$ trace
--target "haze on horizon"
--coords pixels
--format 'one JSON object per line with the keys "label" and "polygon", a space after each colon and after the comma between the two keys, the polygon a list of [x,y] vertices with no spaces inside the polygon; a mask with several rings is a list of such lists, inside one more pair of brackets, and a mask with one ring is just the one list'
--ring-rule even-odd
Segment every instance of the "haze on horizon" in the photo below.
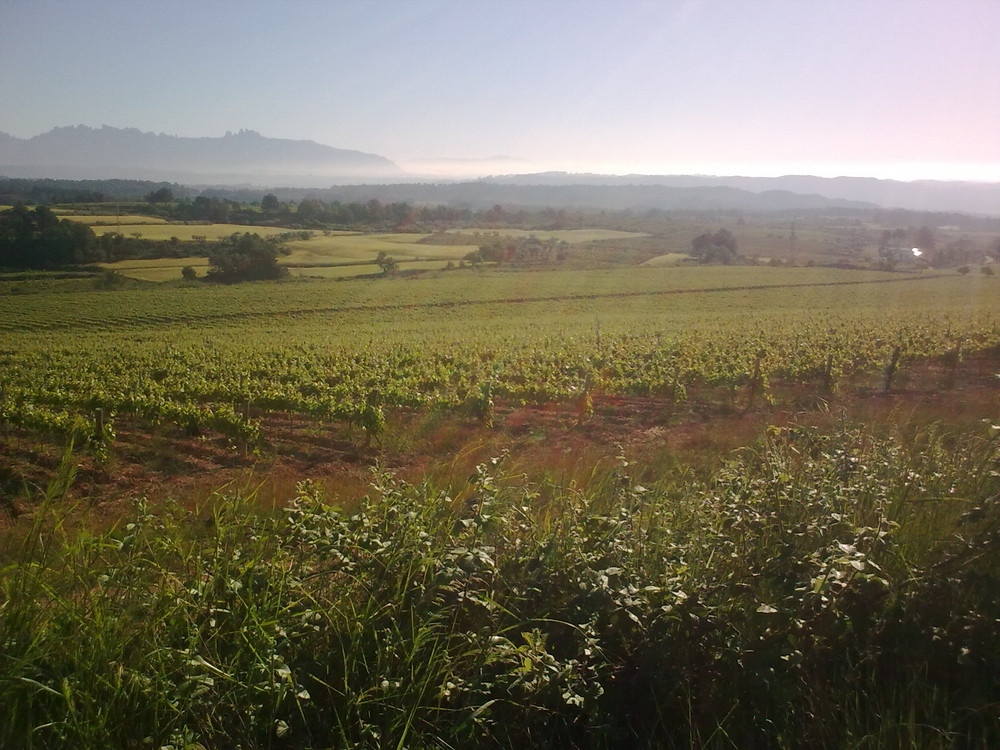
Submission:
{"label": "haze on horizon", "polygon": [[812,0],[617,0],[435,0],[198,2],[6,0],[0,8],[0,132],[24,138],[66,125],[131,127],[182,136],[216,136],[246,128],[274,138],[304,139],[385,156],[411,172],[446,175],[556,170],[605,173],[866,176],[902,179],[956,179],[1000,181],[1000,44],[1000,3],[993,0]]}

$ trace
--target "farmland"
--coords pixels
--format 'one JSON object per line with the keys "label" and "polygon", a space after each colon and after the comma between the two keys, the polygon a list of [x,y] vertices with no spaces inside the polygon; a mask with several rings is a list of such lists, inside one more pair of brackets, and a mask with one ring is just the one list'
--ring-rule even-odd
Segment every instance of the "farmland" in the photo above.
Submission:
{"label": "farmland", "polygon": [[137,226],[147,227],[167,224],[167,219],[140,214],[78,214],[69,212],[65,209],[61,209],[55,212],[61,216],[97,228],[107,227],[106,231],[98,228],[99,232],[110,231],[134,230]]}
{"label": "farmland", "polygon": [[[187,202],[151,208],[135,202],[120,205],[120,215],[109,213],[107,204],[96,203],[58,209],[62,217],[89,225],[101,238],[105,267],[141,281],[177,281],[185,264],[200,270],[214,247],[243,232],[253,232],[274,242],[280,251],[279,263],[296,276],[342,279],[382,272],[378,258],[391,258],[399,270],[414,273],[442,270],[480,258],[486,262],[513,261],[514,266],[557,264],[560,268],[578,270],[643,265],[647,267],[691,265],[699,260],[691,256],[693,238],[718,231],[721,226],[734,235],[741,263],[761,265],[834,265],[853,268],[912,269],[988,264],[996,239],[993,220],[949,219],[958,223],[932,227],[904,223],[948,219],[928,215],[887,213],[776,215],[681,213],[676,214],[619,212],[591,213],[542,210],[533,212],[455,211],[407,206],[327,205],[313,199],[263,212],[258,204],[199,198],[199,208]],[[518,244],[542,243],[553,258],[516,258]],[[133,265],[132,260],[164,259],[161,264]],[[205,218],[216,214],[233,216],[232,223]],[[927,246],[915,257],[911,249],[921,243]],[[176,262],[187,256],[192,262]]]}
{"label": "farmland", "polygon": [[[93,229],[98,235],[113,232],[130,236],[138,234],[140,238],[155,240],[169,240],[175,237],[182,241],[191,241],[201,238],[208,241],[217,241],[233,234],[247,231],[247,226],[221,223],[203,224],[176,224],[145,222],[130,224],[122,223],[94,224]],[[274,227],[250,227],[254,232],[264,237],[284,234],[287,230]]]}
{"label": "farmland", "polygon": [[[99,291],[78,278],[0,281],[0,501],[3,510],[0,644],[0,745],[49,748],[242,743],[246,747],[419,746],[988,747],[1000,741],[997,628],[998,508],[1000,278],[945,270],[902,273],[814,268],[651,266],[581,269],[428,268],[421,276],[344,280],[300,279],[232,285],[154,284]],[[386,247],[417,265],[462,257],[467,246],[422,244],[409,235],[341,235],[296,240],[284,262],[361,263]],[[151,274],[200,261],[184,258],[116,263],[123,271]]]}
{"label": "farmland", "polygon": [[734,409],[771,402],[789,388],[824,396],[884,382],[889,361],[898,385],[926,362],[953,362],[938,379],[954,378],[963,357],[975,357],[1000,343],[996,277],[847,271],[835,269],[669,268],[518,272],[460,269],[411,278],[342,281],[304,280],[224,286],[150,286],[108,292],[81,288],[78,280],[53,281],[50,290],[0,295],[2,413],[9,440],[41,440],[13,476],[34,477],[63,439],[97,430],[95,413],[101,412],[100,456],[115,456],[115,425],[132,434],[202,434],[232,441],[236,455],[268,457],[276,448],[266,425],[278,414],[307,420],[336,438],[367,447],[381,440],[384,421],[411,410],[458,414],[485,421],[495,405],[550,404],[572,416],[589,401],[621,397],[652,398],[666,419],[706,398]]}
{"label": "farmland", "polygon": [[[437,243],[430,233],[367,233],[326,230],[322,232],[306,232],[308,239],[294,239],[283,243],[283,254],[279,261],[296,275],[336,278],[378,273],[379,269],[374,262],[380,253],[393,257],[408,270],[438,270],[478,251],[480,242],[488,235],[473,234],[459,235],[466,243]],[[238,232],[252,231],[266,237],[274,237],[288,232],[281,228],[217,224],[138,224],[93,225],[98,234],[112,231],[146,239],[214,242]],[[148,281],[169,281],[178,279],[182,266],[207,267],[207,258],[194,257],[153,261],[124,261],[102,264],[106,268],[116,270],[128,277]],[[607,230],[568,230],[556,232],[505,230],[501,236],[553,239],[574,246],[597,242],[629,239],[648,235]],[[89,222],[96,217],[80,217]]]}

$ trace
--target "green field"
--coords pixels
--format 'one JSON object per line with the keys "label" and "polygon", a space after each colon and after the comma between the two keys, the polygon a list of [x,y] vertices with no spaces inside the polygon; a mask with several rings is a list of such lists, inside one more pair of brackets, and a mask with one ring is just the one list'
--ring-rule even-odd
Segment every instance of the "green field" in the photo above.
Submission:
{"label": "green field", "polygon": [[[1000,277],[952,272],[895,273],[817,268],[652,266],[595,270],[460,269],[345,281],[300,278],[240,284],[150,284],[98,291],[90,278],[0,279],[0,746],[67,750],[109,748],[542,748],[987,748],[1000,746],[1000,471],[1000,357]],[[368,258],[380,245],[432,257],[411,235],[315,237],[294,251],[315,258]],[[191,259],[115,263],[125,273],[178,275]],[[364,265],[293,268],[296,274],[374,271]],[[444,264],[443,260],[401,262],[400,271]]]}
{"label": "green field", "polygon": [[[895,348],[907,359],[947,354],[958,345],[970,353],[999,343],[1000,278],[975,276],[919,276],[824,269],[714,268],[630,269],[584,272],[524,272],[459,270],[415,278],[346,281],[300,280],[227,286],[187,286],[0,296],[0,325],[6,344],[0,383],[10,408],[21,414],[43,382],[39,406],[64,403],[85,416],[98,392],[108,411],[142,411],[141,394],[175,404],[232,406],[264,398],[300,410],[346,416],[364,410],[365,393],[376,383],[384,405],[454,405],[486,383],[499,395],[519,400],[563,401],[591,386],[605,393],[678,393],[705,383],[738,387],[757,368],[776,381],[813,382],[822,377],[849,381],[877,374]],[[293,353],[305,368],[290,381],[279,379],[261,362],[279,362]],[[353,374],[334,386],[322,375],[344,366]],[[176,369],[176,380],[152,377],[161,368]]]}
{"label": "green field", "polygon": [[[339,315],[353,309],[364,311],[407,307],[430,314],[446,314],[449,306],[517,303],[505,314],[516,314],[522,305],[548,304],[550,315],[535,319],[531,328],[564,328],[563,313],[589,312],[571,325],[573,330],[591,329],[596,321],[628,331],[637,323],[643,328],[670,328],[678,320],[700,319],[714,323],[720,314],[731,317],[730,325],[742,325],[742,318],[732,319],[732,310],[739,309],[743,315],[792,306],[809,315],[858,313],[875,316],[896,310],[909,313],[927,311],[929,293],[935,310],[950,314],[991,313],[997,277],[946,275],[939,277],[830,269],[747,267],[686,267],[676,268],[575,271],[453,271],[435,278],[366,280],[336,284],[321,281],[278,284],[260,283],[180,289],[125,289],[112,295],[90,290],[77,296],[13,295],[0,297],[0,327],[13,331],[52,328],[128,327],[147,316],[188,326],[204,320],[241,315],[277,323],[285,315]],[[130,261],[126,263],[177,266],[187,265],[192,258],[168,261]]]}

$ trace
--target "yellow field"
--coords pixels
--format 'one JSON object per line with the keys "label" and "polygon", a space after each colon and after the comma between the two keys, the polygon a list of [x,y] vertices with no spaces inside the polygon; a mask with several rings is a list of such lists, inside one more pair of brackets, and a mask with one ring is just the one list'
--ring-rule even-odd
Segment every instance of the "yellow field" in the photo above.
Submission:
{"label": "yellow field", "polygon": [[[350,278],[358,276],[381,273],[380,267],[374,264],[351,265],[299,268],[290,268],[289,272],[296,276],[331,279]],[[414,261],[410,262],[404,261],[399,264],[399,271],[403,272],[415,270],[441,270],[447,265],[447,261]]]}
{"label": "yellow field", "polygon": [[[498,230],[482,230],[471,233],[484,241],[494,234],[512,237],[522,237],[526,238],[532,236],[544,241],[549,240],[563,241],[569,244],[580,244],[604,240],[637,238],[650,236],[645,233],[597,229],[557,230],[547,231],[541,230],[496,229]],[[449,230],[449,233],[462,234],[469,234],[469,230]]]}
{"label": "yellow field", "polygon": [[111,225],[110,229],[117,230],[117,225],[164,225],[168,223],[166,219],[141,215],[126,214],[118,215],[109,214],[95,215],[84,215],[66,214],[61,211],[56,211],[65,219],[94,226],[99,225]]}
{"label": "yellow field", "polygon": [[383,251],[397,259],[458,260],[479,248],[475,245],[443,245],[421,244],[417,241],[430,235],[423,234],[361,234],[343,235],[318,235],[308,240],[299,240],[287,243],[286,247],[291,250],[291,254],[282,260],[287,263],[331,263],[373,259]]}
{"label": "yellow field", "polygon": [[642,267],[651,267],[672,266],[676,265],[680,262],[690,258],[692,256],[682,253],[668,253],[650,259],[640,264]]}
{"label": "yellow field", "polygon": [[[185,265],[195,268],[200,276],[204,276],[210,267],[207,257],[190,257],[173,259],[134,260],[100,264],[102,268],[109,268],[117,271],[129,278],[153,282],[175,281],[181,279],[181,270]],[[289,273],[294,276],[330,279],[348,278],[379,273],[381,268],[373,263],[343,265],[299,267],[288,268]],[[440,270],[446,267],[447,261],[437,260],[407,261],[403,259],[399,267],[401,272],[412,270]]]}
{"label": "yellow field", "polygon": [[[468,253],[477,250],[477,246],[420,244],[415,241],[429,235],[415,234],[389,234],[367,235],[355,233],[318,234],[309,240],[298,240],[286,244],[292,253],[278,257],[281,265],[309,266],[289,268],[292,275],[328,278],[343,278],[378,273],[381,269],[373,263],[379,252],[385,252],[400,261],[401,270],[425,269],[435,270],[444,268],[448,261],[457,262]],[[207,257],[189,257],[146,260],[129,260],[101,265],[116,270],[130,278],[158,282],[179,280],[181,268],[191,264],[202,276],[209,266]],[[206,235],[212,240],[232,235],[234,225],[166,225],[165,230],[194,230],[195,236],[214,229],[215,233]],[[251,232],[270,228],[248,227]],[[370,261],[360,266],[358,261]]]}
{"label": "yellow field", "polygon": [[199,276],[205,275],[209,267],[208,257],[188,257],[186,258],[170,258],[139,260],[129,260],[112,263],[99,264],[101,267],[115,270],[127,277],[145,281],[158,282],[181,280],[181,269],[186,266],[191,266],[198,271]]}
{"label": "yellow field", "polygon": [[[412,233],[378,234],[334,231],[315,232],[309,240],[295,240],[284,244],[289,254],[278,257],[281,265],[309,266],[288,269],[293,275],[329,278],[342,278],[375,273],[381,270],[373,262],[381,251],[401,262],[402,269],[443,269],[448,261],[456,262],[478,249],[478,244],[448,245],[421,243],[432,235]],[[95,221],[110,218],[106,216],[69,217],[91,224],[98,234],[115,231],[128,236],[137,234],[146,239],[165,240],[175,237],[185,242],[201,236],[210,241],[222,239],[235,233],[254,232],[263,236],[274,236],[291,230],[281,228],[227,224],[171,224],[133,223],[110,226],[94,225]],[[132,278],[159,282],[179,279],[182,266],[190,265],[203,274],[208,268],[207,258],[181,258],[121,262],[104,265]],[[502,235],[523,237],[534,236],[544,240],[552,239],[577,244],[613,239],[622,239],[649,236],[641,233],[591,229],[529,232],[521,230],[504,230]],[[668,255],[660,262],[650,261],[650,265],[671,265],[684,255]],[[474,242],[487,240],[492,232],[467,235]],[[368,261],[365,265],[336,265],[353,263]],[[152,221],[146,217],[129,217]]]}
{"label": "yellow field", "polygon": [[[175,236],[182,241],[190,241],[197,237],[203,237],[209,241],[219,240],[236,233],[255,233],[263,237],[272,236],[292,231],[284,228],[229,224],[123,224],[113,226],[93,226],[95,233],[101,235],[110,232],[116,232],[128,236],[139,234],[143,239],[160,240],[168,240]],[[75,220],[77,217],[66,217]]]}

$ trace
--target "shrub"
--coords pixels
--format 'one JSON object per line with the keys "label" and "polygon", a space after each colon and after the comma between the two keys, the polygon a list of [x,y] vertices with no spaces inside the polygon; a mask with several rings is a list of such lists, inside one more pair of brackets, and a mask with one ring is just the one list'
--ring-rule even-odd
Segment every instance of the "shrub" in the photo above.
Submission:
{"label": "shrub", "polygon": [[730,460],[711,481],[639,486],[624,459],[589,489],[553,489],[542,504],[538,488],[505,473],[503,458],[481,463],[467,485],[447,493],[374,472],[370,492],[350,514],[331,506],[318,486],[305,481],[282,515],[254,513],[251,498],[230,497],[193,515],[172,503],[155,513],[141,500],[130,519],[110,531],[69,537],[61,521],[39,513],[15,563],[0,570],[0,654],[7,655],[0,687],[0,746],[119,747],[177,745],[268,747],[709,747],[718,735],[727,747],[995,747],[1000,741],[1000,630],[1000,546],[996,435],[959,437],[926,430],[907,444],[844,427],[830,435],[806,428],[772,428],[766,440]]}
{"label": "shrub", "polygon": [[116,270],[108,268],[103,271],[95,280],[95,286],[100,289],[109,290],[119,289],[125,286],[127,282],[127,278],[123,274]]}
{"label": "shrub", "polygon": [[229,240],[218,243],[209,252],[209,260],[211,267],[206,278],[213,281],[232,282],[277,279],[287,275],[287,270],[277,264],[277,247],[254,233],[234,234]]}

